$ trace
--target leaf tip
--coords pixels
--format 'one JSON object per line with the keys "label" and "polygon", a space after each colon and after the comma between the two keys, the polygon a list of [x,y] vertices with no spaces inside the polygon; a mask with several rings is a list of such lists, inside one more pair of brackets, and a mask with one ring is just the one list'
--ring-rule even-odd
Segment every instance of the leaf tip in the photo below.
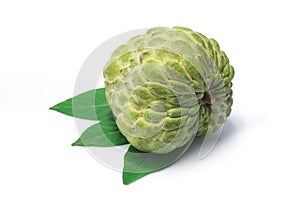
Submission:
{"label": "leaf tip", "polygon": [[53,106],[48,109],[51,110],[58,111],[59,113],[59,109],[58,105],[60,104],[57,104]]}
{"label": "leaf tip", "polygon": [[82,146],[82,144],[79,138],[78,140],[71,144],[71,146]]}
{"label": "leaf tip", "polygon": [[136,181],[149,174],[150,173],[136,173],[124,172],[123,170],[122,177],[123,183],[124,185],[128,185]]}
{"label": "leaf tip", "polygon": [[128,185],[133,182],[135,181],[130,180],[128,177],[126,172],[123,172],[122,176],[122,180],[124,185]]}

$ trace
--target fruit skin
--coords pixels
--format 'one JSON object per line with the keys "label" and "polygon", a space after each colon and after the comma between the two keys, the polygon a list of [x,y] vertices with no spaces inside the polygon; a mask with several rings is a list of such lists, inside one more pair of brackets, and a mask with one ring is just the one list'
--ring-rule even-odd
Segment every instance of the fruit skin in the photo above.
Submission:
{"label": "fruit skin", "polygon": [[184,27],[175,27],[171,28],[157,27],[148,30],[145,34],[134,37],[114,51],[104,70],[104,74],[107,100],[116,118],[116,122],[121,132],[134,147],[144,152],[167,153],[186,144],[192,137],[211,133],[217,131],[231,113],[232,99],[232,79],[234,75],[234,70],[225,54],[214,39],[209,39],[203,35]]}

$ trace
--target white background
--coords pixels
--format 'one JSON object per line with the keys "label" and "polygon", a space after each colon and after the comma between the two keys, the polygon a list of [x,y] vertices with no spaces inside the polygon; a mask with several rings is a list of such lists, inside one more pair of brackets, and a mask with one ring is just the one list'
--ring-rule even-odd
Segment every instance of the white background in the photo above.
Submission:
{"label": "white background", "polygon": [[[105,199],[109,198],[134,199],[190,198],[207,199],[299,199],[300,174],[299,91],[299,24],[300,14],[297,1],[178,1],[59,1],[12,1],[0,2],[0,117],[1,121],[0,156],[0,199]],[[77,75],[86,57],[100,44],[114,35],[134,29],[161,26],[171,27],[177,25],[189,27],[217,40],[230,59],[236,73],[234,80],[234,102],[233,111],[221,139],[212,153],[204,160],[197,160],[197,148],[170,167],[159,172],[151,174],[128,186],[122,184],[121,174],[104,166],[93,159],[84,148],[69,146],[78,136],[72,118],[48,110],[49,107],[72,96]]]}

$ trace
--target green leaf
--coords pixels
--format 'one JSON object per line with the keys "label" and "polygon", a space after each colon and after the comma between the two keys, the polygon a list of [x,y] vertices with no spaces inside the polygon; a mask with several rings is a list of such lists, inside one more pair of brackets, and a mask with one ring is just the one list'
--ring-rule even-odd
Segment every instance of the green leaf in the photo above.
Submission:
{"label": "green leaf", "polygon": [[78,118],[92,120],[98,120],[113,119],[113,115],[111,110],[106,100],[105,93],[105,88],[101,88],[97,89],[94,89],[78,95],[74,97],[60,103],[50,108],[50,110],[54,110],[64,114]]}
{"label": "green leaf", "polygon": [[114,120],[105,120],[93,125],[84,131],[78,140],[71,145],[74,146],[94,146],[107,147],[128,144],[128,142],[126,138],[122,135],[117,126]]}
{"label": "green leaf", "polygon": [[173,163],[179,158],[181,157],[186,150],[189,145],[185,145],[184,147],[178,148],[171,152],[166,154],[162,154],[148,153],[142,152],[136,149],[132,146],[129,147],[128,150],[125,155],[124,160],[123,177],[122,175],[123,180],[123,184],[127,185],[153,172],[157,171],[166,167]]}

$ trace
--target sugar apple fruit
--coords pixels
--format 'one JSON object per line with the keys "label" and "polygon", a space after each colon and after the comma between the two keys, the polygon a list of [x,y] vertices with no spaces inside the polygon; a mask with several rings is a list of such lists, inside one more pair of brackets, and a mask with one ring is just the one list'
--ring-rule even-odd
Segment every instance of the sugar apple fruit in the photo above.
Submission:
{"label": "sugar apple fruit", "polygon": [[145,152],[166,153],[184,145],[194,137],[217,131],[230,114],[232,103],[232,81],[234,74],[234,70],[225,54],[214,39],[210,39],[199,33],[184,27],[175,27],[171,28],[157,27],[148,30],[145,34],[134,37],[114,51],[103,72],[105,80],[106,92],[106,97],[116,119],[117,126],[133,147]]}

